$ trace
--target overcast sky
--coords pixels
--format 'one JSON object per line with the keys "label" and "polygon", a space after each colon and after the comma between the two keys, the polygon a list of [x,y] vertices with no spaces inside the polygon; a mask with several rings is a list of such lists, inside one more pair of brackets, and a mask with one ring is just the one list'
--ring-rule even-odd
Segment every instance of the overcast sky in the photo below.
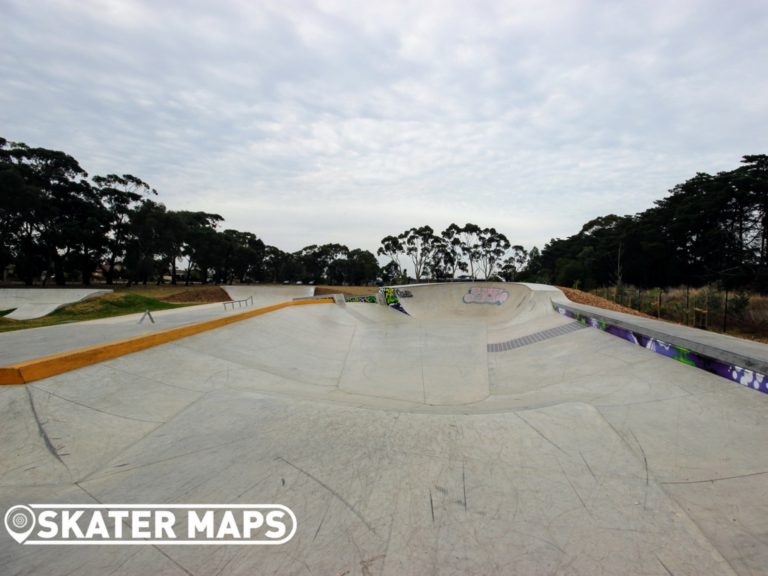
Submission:
{"label": "overcast sky", "polygon": [[0,137],[72,154],[90,174],[131,173],[151,184],[169,209],[203,210],[224,215],[227,227],[254,232],[267,243],[291,252],[309,244],[338,242],[375,251],[382,237],[427,223],[439,231],[452,222],[493,226],[527,248],[576,233],[586,220],[609,213],[632,214],[648,208],[672,187],[701,171],[712,173],[737,167],[743,154],[768,153],[768,8],[766,0],[512,1],[258,1],[0,0]]}

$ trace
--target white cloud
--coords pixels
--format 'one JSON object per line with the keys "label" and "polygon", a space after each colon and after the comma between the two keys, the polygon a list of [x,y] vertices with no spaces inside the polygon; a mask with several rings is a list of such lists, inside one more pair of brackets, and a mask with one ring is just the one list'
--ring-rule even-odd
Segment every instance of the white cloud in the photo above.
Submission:
{"label": "white cloud", "polygon": [[225,215],[227,226],[251,231],[283,249],[334,241],[375,251],[379,238],[416,225],[474,221],[503,230],[513,242],[531,245],[576,233],[587,219],[609,213],[634,213],[651,206],[666,190],[698,172],[734,168],[743,154],[765,152],[768,84],[760,73],[767,59],[768,7],[758,0],[677,2],[520,1],[510,2],[350,2],[339,0],[270,2],[160,3],[146,1],[28,2],[0,0],[5,18],[0,23],[0,124],[5,138],[69,152],[91,173],[134,173],[158,189],[169,208],[207,210]]}

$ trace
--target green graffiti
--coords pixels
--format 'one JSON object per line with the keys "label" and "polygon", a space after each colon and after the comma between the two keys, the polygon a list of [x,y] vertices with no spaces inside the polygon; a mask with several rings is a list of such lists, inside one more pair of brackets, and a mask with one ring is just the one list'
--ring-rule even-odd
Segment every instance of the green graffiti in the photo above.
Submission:
{"label": "green graffiti", "polygon": [[[383,288],[383,294],[384,298],[387,305],[396,305],[400,302],[397,294],[395,288]],[[380,289],[380,294],[382,291]]]}
{"label": "green graffiti", "polygon": [[374,303],[374,304],[378,303],[377,295],[362,295],[360,296],[353,296],[345,297],[345,301],[351,303]]}
{"label": "green graffiti", "polygon": [[673,344],[672,347],[675,352],[672,358],[684,364],[691,366],[696,367],[696,363],[694,361],[690,356],[691,351],[685,348]]}

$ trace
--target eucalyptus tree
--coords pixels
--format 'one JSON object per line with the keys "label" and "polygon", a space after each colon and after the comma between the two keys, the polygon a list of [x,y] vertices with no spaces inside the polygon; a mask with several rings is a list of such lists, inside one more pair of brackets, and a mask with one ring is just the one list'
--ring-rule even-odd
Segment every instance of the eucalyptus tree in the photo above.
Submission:
{"label": "eucalyptus tree", "polygon": [[334,280],[334,283],[346,283],[354,285],[361,285],[370,283],[375,281],[380,271],[376,258],[370,251],[359,249],[354,249],[348,252],[347,258],[335,260],[332,264],[329,274]]}
{"label": "eucalyptus tree", "polygon": [[377,260],[373,253],[367,250],[357,249],[353,249],[349,255],[351,281],[356,284],[369,284],[375,282],[380,273],[380,268]]}
{"label": "eucalyptus tree", "polygon": [[398,270],[401,270],[400,255],[404,254],[405,250],[398,236],[389,235],[381,240],[381,245],[377,251],[377,255],[389,257],[391,261],[395,264]]}
{"label": "eucalyptus tree", "polygon": [[265,279],[269,282],[275,283],[282,279],[283,272],[288,260],[293,256],[272,245],[266,245],[264,253],[263,264]]}
{"label": "eucalyptus tree", "polygon": [[439,275],[445,278],[450,279],[454,278],[457,271],[467,272],[468,268],[467,264],[462,259],[462,254],[460,249],[461,243],[461,239],[447,230],[444,230],[441,234],[434,257],[434,268],[442,273]]}
{"label": "eucalyptus tree", "polygon": [[395,261],[391,260],[390,262],[380,268],[381,279],[384,284],[396,284],[404,281],[404,272]]}
{"label": "eucalyptus tree", "polygon": [[347,246],[336,243],[331,243],[322,245],[310,245],[293,254],[303,264],[304,274],[306,278],[318,283],[325,281],[331,281],[330,273],[333,269],[333,277],[338,278],[340,274],[340,269],[338,264],[333,264],[338,260],[345,260],[349,254],[349,250]]}
{"label": "eucalyptus tree", "polygon": [[[90,268],[90,260],[101,251],[96,234],[103,226],[102,215],[92,189],[86,180],[87,174],[73,157],[60,151],[29,147],[25,144],[0,139],[0,166],[4,174],[3,185],[11,193],[1,201],[4,213],[0,218],[9,229],[15,227],[14,234],[17,241],[13,251],[17,267],[28,284],[52,263],[57,285],[65,284],[68,265],[74,263],[86,271]],[[79,251],[82,257],[73,258]],[[19,201],[28,201],[25,207]],[[5,249],[6,257],[11,250]],[[90,275],[83,281],[89,281]]]}
{"label": "eucalyptus tree", "polygon": [[[506,257],[502,263],[500,272],[504,279],[510,281],[515,281],[519,273],[525,268],[528,258],[528,253],[522,245],[513,245],[510,249]],[[537,250],[535,246],[533,250]]]}
{"label": "eucalyptus tree", "polygon": [[468,223],[461,227],[454,223],[449,226],[442,234],[443,237],[452,243],[455,238],[458,242],[457,247],[459,252],[466,263],[471,277],[475,278],[481,254],[481,236],[482,230],[478,225],[474,224]]}
{"label": "eucalyptus tree", "polygon": [[180,224],[179,230],[182,235],[181,239],[175,235],[167,235],[164,244],[166,260],[172,267],[181,256],[187,258],[187,272],[186,283],[190,282],[192,269],[197,268],[201,274],[202,281],[207,282],[211,270],[216,268],[218,261],[223,255],[223,246],[216,229],[223,220],[221,215],[199,211],[194,212],[186,211],[180,211],[172,213]]}
{"label": "eucalyptus tree", "polygon": [[405,231],[398,236],[400,242],[406,255],[410,258],[414,269],[414,276],[417,282],[420,281],[433,257],[434,254],[440,241],[439,237],[435,236],[434,231],[430,226],[424,226],[417,228],[415,227]]}
{"label": "eucalyptus tree", "polygon": [[131,213],[124,259],[124,272],[128,279],[129,285],[133,283],[145,283],[157,274],[163,261],[161,255],[163,251],[161,238],[167,229],[168,223],[167,208],[162,204],[149,200],[145,200]]}
{"label": "eucalyptus tree", "polygon": [[106,251],[106,260],[104,268],[105,281],[109,285],[113,284],[117,262],[124,257],[129,237],[130,219],[132,214],[143,200],[150,195],[157,195],[157,191],[140,179],[130,174],[120,176],[113,174],[105,176],[96,176],[92,178],[98,196],[107,216]]}
{"label": "eucalyptus tree", "polygon": [[479,261],[480,269],[486,279],[492,278],[495,274],[505,254],[510,247],[510,243],[506,236],[498,231],[494,228],[486,228],[481,230],[479,236],[480,242]]}
{"label": "eucalyptus tree", "polygon": [[[36,271],[43,271],[46,260],[37,241],[39,233],[39,220],[36,215],[41,214],[43,198],[41,191],[37,188],[28,184],[21,169],[15,165],[10,143],[0,137],[0,270],[4,270],[10,264],[17,262],[17,273],[31,284]],[[29,273],[21,268],[26,262]]]}
{"label": "eucalyptus tree", "polygon": [[261,277],[265,247],[263,242],[252,233],[239,231],[231,229],[227,229],[218,234],[221,241],[221,249],[220,260],[215,266],[217,279],[222,282],[231,283],[236,279],[240,282],[248,282]]}

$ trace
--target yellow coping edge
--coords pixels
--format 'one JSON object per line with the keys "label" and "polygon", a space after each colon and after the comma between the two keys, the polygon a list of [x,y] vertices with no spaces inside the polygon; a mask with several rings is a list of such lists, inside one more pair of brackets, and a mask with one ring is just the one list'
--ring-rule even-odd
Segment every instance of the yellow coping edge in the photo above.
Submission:
{"label": "yellow coping edge", "polygon": [[324,299],[289,301],[190,325],[182,326],[155,333],[146,334],[72,350],[1,367],[0,368],[0,385],[24,384],[121,356],[180,339],[284,308],[295,306],[334,303],[332,298]]}

